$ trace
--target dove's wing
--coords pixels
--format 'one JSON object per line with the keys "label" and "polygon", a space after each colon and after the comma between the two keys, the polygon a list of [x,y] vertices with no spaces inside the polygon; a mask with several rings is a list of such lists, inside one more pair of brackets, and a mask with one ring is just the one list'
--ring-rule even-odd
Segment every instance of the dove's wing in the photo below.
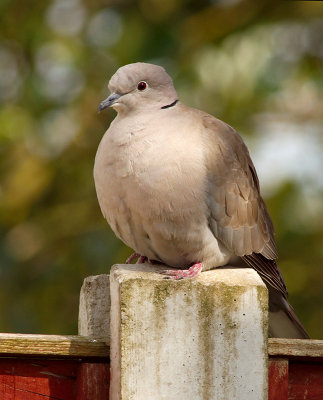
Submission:
{"label": "dove's wing", "polygon": [[216,238],[222,242],[228,249],[238,256],[242,257],[247,264],[253,267],[268,284],[278,290],[287,297],[287,290],[282,275],[275,261],[277,257],[273,226],[265,205],[260,193],[258,177],[247,148],[242,139],[235,130],[223,122],[205,113],[203,117],[205,147],[208,176],[207,198],[210,212],[209,219],[210,226]]}

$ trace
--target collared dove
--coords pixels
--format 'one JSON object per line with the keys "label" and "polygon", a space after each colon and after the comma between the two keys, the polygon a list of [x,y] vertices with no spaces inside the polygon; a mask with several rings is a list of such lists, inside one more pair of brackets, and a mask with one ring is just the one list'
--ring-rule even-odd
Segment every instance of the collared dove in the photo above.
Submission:
{"label": "collared dove", "polygon": [[261,195],[257,174],[247,148],[239,134],[227,124],[206,113],[186,106],[179,101],[171,78],[161,66],[144,63],[135,63],[121,67],[112,77],[109,83],[110,96],[100,104],[99,111],[112,106],[118,113],[101,141],[95,158],[94,177],[98,200],[103,214],[117,236],[136,252],[129,261],[136,257],[143,261],[156,261],[174,268],[163,272],[172,279],[192,278],[202,271],[234,263],[239,259],[241,264],[256,269],[269,289],[270,335],[277,337],[309,338],[307,333],[287,300],[287,291],[283,277],[276,263],[277,254],[272,223]]}

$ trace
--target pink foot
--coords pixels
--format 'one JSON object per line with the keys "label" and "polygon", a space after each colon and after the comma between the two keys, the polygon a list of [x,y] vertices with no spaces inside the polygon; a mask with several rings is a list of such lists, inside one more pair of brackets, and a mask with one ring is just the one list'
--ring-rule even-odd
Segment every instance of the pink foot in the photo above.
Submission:
{"label": "pink foot", "polygon": [[167,270],[160,272],[164,275],[166,275],[166,279],[173,279],[178,280],[186,278],[193,278],[195,277],[201,272],[202,268],[202,263],[196,263],[189,268],[190,269],[180,270],[175,269],[171,270]]}
{"label": "pink foot", "polygon": [[135,263],[144,263],[149,259],[145,256],[143,256],[138,253],[132,253],[129,258],[126,260],[126,264],[129,264],[133,261],[137,259],[137,262]]}

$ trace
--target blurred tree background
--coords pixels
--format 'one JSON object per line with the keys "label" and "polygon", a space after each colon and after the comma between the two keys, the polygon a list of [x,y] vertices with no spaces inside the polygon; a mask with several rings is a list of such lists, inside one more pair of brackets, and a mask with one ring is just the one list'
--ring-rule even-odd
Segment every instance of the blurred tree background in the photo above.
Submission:
{"label": "blurred tree background", "polygon": [[188,0],[82,0],[25,1],[1,0],[0,5],[0,310],[0,332],[77,334],[78,295],[83,279],[89,275],[107,273],[112,264],[124,261],[131,251],[115,238],[102,216],[97,203],[92,174],[94,158],[99,141],[115,115],[112,109],[98,115],[97,106],[108,94],[106,86],[109,79],[120,65],[138,61],[162,64],[173,77],[181,99],[187,104],[207,111],[235,127],[246,140],[260,177],[263,193],[275,225],[280,258],[279,262],[289,289],[291,302],[313,338],[323,338],[323,201],[323,68],[323,3],[307,1],[204,0],[196,2]]}

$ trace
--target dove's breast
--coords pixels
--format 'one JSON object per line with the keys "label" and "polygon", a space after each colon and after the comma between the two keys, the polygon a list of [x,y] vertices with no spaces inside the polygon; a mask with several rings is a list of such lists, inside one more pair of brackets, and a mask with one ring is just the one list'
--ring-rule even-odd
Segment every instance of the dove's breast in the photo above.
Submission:
{"label": "dove's breast", "polygon": [[[229,259],[229,254],[214,237],[208,226],[209,213],[205,199],[207,190],[205,163],[203,162],[204,152],[194,133],[198,134],[198,125],[195,130],[185,128],[185,124],[179,123],[177,130],[172,129],[172,134],[167,129],[167,120],[164,126],[161,122],[157,125],[150,124],[149,130],[144,126],[133,127],[131,123],[126,127],[116,123],[112,124],[100,143],[95,162],[94,175],[97,194],[102,212],[116,235],[125,243],[137,252],[151,259],[159,260],[169,265],[183,267],[195,262],[211,259],[213,264],[223,265]],[[184,132],[194,132],[187,139],[182,146]]]}

